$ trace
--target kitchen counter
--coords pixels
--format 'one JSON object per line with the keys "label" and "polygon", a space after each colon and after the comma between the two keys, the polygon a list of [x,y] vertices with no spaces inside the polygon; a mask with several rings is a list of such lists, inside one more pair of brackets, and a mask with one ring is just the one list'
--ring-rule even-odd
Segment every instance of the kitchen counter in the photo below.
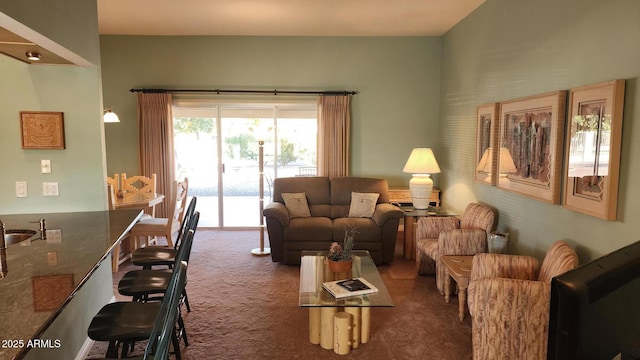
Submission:
{"label": "kitchen counter", "polygon": [[[141,216],[142,210],[119,210],[91,212],[36,214],[8,215],[0,215],[6,229],[26,229],[39,230],[38,219],[46,219],[47,240],[40,240],[25,241],[7,246],[6,255],[6,275],[0,279],[0,353],[0,359],[22,359],[28,351],[27,344],[33,339],[40,339],[50,326],[60,315],[98,268],[106,259],[110,259],[110,251],[124,236]],[[54,339],[46,339],[46,344],[41,343],[37,345],[53,348],[65,346],[63,337]],[[86,329],[74,329],[82,332],[86,335]]]}

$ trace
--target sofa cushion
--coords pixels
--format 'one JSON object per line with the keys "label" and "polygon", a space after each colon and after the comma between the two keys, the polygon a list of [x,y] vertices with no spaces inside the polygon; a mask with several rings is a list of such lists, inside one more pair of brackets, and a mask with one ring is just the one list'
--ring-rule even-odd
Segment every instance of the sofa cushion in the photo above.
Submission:
{"label": "sofa cushion", "polygon": [[328,177],[292,177],[290,178],[275,178],[273,185],[273,201],[284,204],[284,200],[281,193],[299,193],[304,192],[307,200],[312,218],[314,216],[328,217],[331,211],[330,204],[330,181]]}
{"label": "sofa cushion", "polygon": [[351,192],[370,193],[376,193],[380,194],[377,200],[378,204],[389,202],[388,195],[388,185],[386,180],[373,178],[349,177],[337,177],[331,179],[330,187],[331,189],[331,212],[330,217],[334,219],[338,218],[347,217],[349,213],[351,201]]}
{"label": "sofa cushion", "polygon": [[376,222],[369,218],[339,218],[333,220],[333,240],[342,243],[347,228],[355,228],[356,230],[354,249],[362,249],[363,247],[358,246],[359,243],[382,242],[382,234],[379,227]]}
{"label": "sofa cushion", "polygon": [[[298,241],[302,242],[324,240],[331,242],[332,238],[332,220],[326,217],[315,217],[298,218],[292,219],[284,234],[284,241]],[[326,249],[328,249],[329,243],[327,243]]]}
{"label": "sofa cushion", "polygon": [[309,217],[311,216],[305,193],[282,193],[282,197],[284,201],[291,218],[305,217]]}
{"label": "sofa cushion", "polygon": [[372,218],[372,217],[376,207],[376,203],[379,196],[379,193],[364,193],[352,192],[351,196],[351,200],[349,212],[348,217]]}

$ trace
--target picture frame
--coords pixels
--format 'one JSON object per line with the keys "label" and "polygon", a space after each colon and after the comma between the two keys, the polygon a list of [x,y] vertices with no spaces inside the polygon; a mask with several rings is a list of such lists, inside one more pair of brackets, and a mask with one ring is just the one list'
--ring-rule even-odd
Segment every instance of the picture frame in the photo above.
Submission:
{"label": "picture frame", "polygon": [[506,101],[500,103],[500,161],[498,161],[498,187],[505,190],[521,194],[531,198],[553,204],[559,204],[561,191],[563,142],[566,99],[566,90],[562,90]]}
{"label": "picture frame", "polygon": [[613,221],[617,216],[617,201],[622,135],[625,81],[620,79],[573,88],[571,88],[569,98],[569,113],[566,130],[565,154],[564,189],[563,207],[602,219]]}
{"label": "picture frame", "polygon": [[497,151],[493,151],[495,150],[499,140],[499,121],[498,117],[499,103],[491,103],[478,106],[476,114],[476,147],[475,170],[475,180],[482,183],[493,185],[497,185]]}
{"label": "picture frame", "polygon": [[28,111],[20,111],[22,149],[65,149],[64,121],[62,112]]}

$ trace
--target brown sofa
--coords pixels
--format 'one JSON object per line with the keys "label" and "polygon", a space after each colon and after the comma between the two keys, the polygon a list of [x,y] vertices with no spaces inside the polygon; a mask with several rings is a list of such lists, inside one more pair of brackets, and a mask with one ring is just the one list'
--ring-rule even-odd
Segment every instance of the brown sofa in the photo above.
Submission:
{"label": "brown sofa", "polygon": [[[369,251],[375,264],[389,263],[393,260],[399,220],[403,217],[402,211],[396,206],[389,204],[387,180],[382,179],[351,177],[339,177],[331,179],[327,177],[295,177],[275,179],[273,185],[273,201],[263,209],[270,243],[272,261],[291,265],[300,264],[301,250],[327,250],[333,240],[342,243],[346,228],[352,226],[357,228],[354,249]],[[349,217],[352,193],[379,193],[373,216],[369,217]],[[292,218],[281,194],[297,194],[304,193],[309,211],[308,215]]]}

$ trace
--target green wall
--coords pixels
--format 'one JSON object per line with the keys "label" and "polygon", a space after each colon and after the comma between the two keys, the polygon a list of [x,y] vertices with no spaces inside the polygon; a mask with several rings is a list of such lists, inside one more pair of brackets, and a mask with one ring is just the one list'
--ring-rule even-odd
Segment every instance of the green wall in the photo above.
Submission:
{"label": "green wall", "polygon": [[[103,127],[101,116],[102,103],[101,98],[100,69],[95,66],[74,66],[30,65],[0,54],[0,71],[2,78],[0,85],[0,120],[3,129],[0,147],[0,214],[62,212],[106,209],[106,202]],[[99,64],[98,49],[96,2],[81,0],[66,1],[64,6],[58,2],[29,0],[1,2],[0,9],[4,15],[24,21],[26,26],[34,22],[42,35],[59,44],[67,44],[66,51],[79,53],[88,60],[94,58]],[[19,111],[61,111],[64,115],[66,150],[29,150],[21,148]],[[59,197],[43,197],[42,192],[42,182],[59,182]],[[28,197],[16,198],[15,181],[28,181]],[[44,159],[51,160],[52,174],[41,174],[40,161]],[[48,25],[37,23],[46,18]],[[84,20],[77,20],[76,16],[84,16]],[[53,3],[60,6],[51,8]]]}
{"label": "green wall", "polygon": [[[640,116],[637,110],[640,99],[637,87],[640,70],[640,3],[636,0],[537,0],[489,0],[443,36],[443,55],[441,87],[441,146],[445,151],[439,158],[443,172],[440,177],[444,205],[461,213],[468,202],[478,201],[491,205],[499,211],[499,229],[510,232],[514,252],[535,254],[541,257],[552,242],[562,238],[577,248],[581,261],[586,261],[637,240],[640,233],[640,190],[634,183],[640,175],[640,129],[637,125]],[[551,205],[493,187],[474,182],[475,120],[476,107],[481,104],[506,100],[605,81],[615,79],[626,79],[626,89],[617,221],[605,221],[565,209],[560,205]]]}
{"label": "green wall", "polygon": [[339,37],[238,37],[192,36],[185,37],[113,36],[101,36],[102,71],[105,106],[112,106],[121,118],[120,124],[105,124],[108,173],[137,173],[137,124],[136,95],[129,92],[130,88],[149,87],[204,89],[226,88],[247,89],[313,90],[349,89],[359,91],[352,99],[353,136],[352,147],[352,175],[386,177],[392,185],[407,185],[410,177],[401,171],[413,147],[435,146],[438,138],[438,119],[441,40],[436,37],[369,38]]}

